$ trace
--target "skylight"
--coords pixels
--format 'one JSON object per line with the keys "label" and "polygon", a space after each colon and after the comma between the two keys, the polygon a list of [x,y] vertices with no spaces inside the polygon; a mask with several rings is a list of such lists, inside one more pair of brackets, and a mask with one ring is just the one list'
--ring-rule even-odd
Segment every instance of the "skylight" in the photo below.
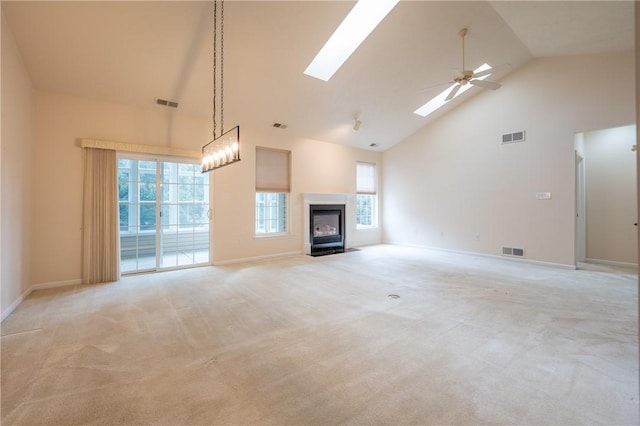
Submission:
{"label": "skylight", "polygon": [[[454,83],[442,92],[422,106],[413,113],[425,117],[433,112],[448,102],[444,100],[455,85],[458,83]],[[454,99],[474,86],[470,84],[462,85],[453,100]],[[486,63],[474,70],[474,73],[478,73],[493,68]],[[487,74],[483,76],[475,79],[476,80],[483,80],[492,74]]]}
{"label": "skylight", "polygon": [[400,0],[359,0],[322,48],[303,73],[327,82],[393,8]]}

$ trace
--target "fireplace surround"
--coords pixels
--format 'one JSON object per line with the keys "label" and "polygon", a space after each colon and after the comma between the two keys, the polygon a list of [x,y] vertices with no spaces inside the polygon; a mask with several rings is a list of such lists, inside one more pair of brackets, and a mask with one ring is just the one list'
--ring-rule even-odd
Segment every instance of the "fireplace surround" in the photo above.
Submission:
{"label": "fireplace surround", "polygon": [[[303,254],[311,254],[312,230],[311,232],[312,222],[310,211],[310,206],[340,205],[345,207],[342,213],[342,249],[345,251],[349,250],[351,237],[350,234],[355,228],[355,216],[354,195],[350,194],[328,193],[303,193],[302,196],[304,204],[303,217]],[[331,232],[326,227],[324,232]],[[329,225],[334,227],[336,225]]]}

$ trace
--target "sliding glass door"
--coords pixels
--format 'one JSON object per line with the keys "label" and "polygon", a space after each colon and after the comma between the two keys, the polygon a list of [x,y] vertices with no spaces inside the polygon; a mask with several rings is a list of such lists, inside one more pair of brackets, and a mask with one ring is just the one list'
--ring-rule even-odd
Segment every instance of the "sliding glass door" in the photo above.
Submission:
{"label": "sliding glass door", "polygon": [[120,246],[121,270],[122,274],[177,268],[209,263],[209,176],[201,174],[199,165],[175,161],[168,161],[161,159],[125,157],[118,158],[118,173],[120,224]]}

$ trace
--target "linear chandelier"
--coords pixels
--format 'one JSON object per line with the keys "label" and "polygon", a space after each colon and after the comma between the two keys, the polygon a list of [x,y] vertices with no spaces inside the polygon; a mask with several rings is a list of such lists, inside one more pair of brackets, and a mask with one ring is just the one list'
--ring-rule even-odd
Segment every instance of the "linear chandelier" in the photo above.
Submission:
{"label": "linear chandelier", "polygon": [[[202,147],[202,174],[234,163],[240,161],[240,148],[239,125],[226,132],[224,130],[224,20],[224,0],[220,1],[220,25],[218,25],[218,1],[214,0],[213,3],[213,85],[212,102],[213,112],[212,116],[213,128],[213,140]],[[221,129],[219,135],[217,131],[217,110],[216,106],[218,102],[217,90],[218,86],[217,72],[218,62],[220,66],[220,90],[219,105],[220,125]],[[220,46],[220,59],[217,53],[218,45]],[[220,36],[218,41],[218,31]]]}

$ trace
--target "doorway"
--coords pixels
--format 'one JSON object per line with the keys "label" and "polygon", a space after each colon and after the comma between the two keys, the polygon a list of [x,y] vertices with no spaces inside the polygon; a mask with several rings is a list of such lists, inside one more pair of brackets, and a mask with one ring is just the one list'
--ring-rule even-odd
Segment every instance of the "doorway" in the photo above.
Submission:
{"label": "doorway", "polygon": [[613,266],[636,267],[638,257],[637,232],[635,224],[637,220],[636,187],[636,178],[637,168],[636,155],[632,150],[636,140],[636,125],[625,126],[575,134],[575,188],[576,196],[575,249],[576,265],[583,262]]}
{"label": "doorway", "polygon": [[576,150],[575,154],[576,174],[576,248],[576,262],[582,263],[586,262],[586,201],[585,193],[586,189],[585,174],[585,164],[584,157]]}
{"label": "doorway", "polygon": [[209,185],[208,175],[201,175],[199,164],[160,158],[128,156],[118,156],[118,170],[120,269],[122,274],[148,272],[209,264],[209,232],[210,228]]}

